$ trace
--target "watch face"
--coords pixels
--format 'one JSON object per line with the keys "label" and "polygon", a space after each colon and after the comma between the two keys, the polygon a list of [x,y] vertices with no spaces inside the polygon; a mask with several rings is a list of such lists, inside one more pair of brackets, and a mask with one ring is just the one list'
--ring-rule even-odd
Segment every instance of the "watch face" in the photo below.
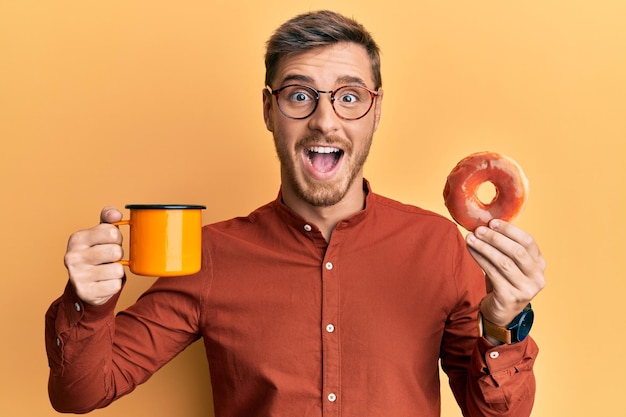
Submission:
{"label": "watch face", "polygon": [[531,329],[534,319],[534,311],[529,309],[521,315],[517,327],[517,333],[516,337],[517,341],[523,341],[528,335]]}

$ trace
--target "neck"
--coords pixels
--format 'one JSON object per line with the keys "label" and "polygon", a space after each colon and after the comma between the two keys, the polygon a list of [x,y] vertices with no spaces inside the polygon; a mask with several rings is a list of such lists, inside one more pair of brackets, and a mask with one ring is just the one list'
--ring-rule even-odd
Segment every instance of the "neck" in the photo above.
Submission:
{"label": "neck", "polygon": [[283,201],[287,206],[306,220],[317,226],[320,230],[327,242],[330,241],[332,233],[339,222],[362,210],[365,204],[365,192],[363,189],[363,179],[360,175],[352,183],[343,199],[335,205],[320,207],[312,205],[306,202],[290,189],[283,184],[282,188]]}

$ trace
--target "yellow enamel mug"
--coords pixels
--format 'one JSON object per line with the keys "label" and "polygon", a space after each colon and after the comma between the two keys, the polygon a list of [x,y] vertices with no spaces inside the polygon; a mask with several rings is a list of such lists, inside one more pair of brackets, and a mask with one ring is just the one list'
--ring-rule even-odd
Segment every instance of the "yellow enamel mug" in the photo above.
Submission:
{"label": "yellow enamel mug", "polygon": [[129,266],[130,271],[138,275],[165,277],[188,275],[198,272],[201,267],[202,210],[207,207],[195,205],[132,204],[124,206],[130,210],[130,219],[112,223],[116,225],[129,225],[130,229],[129,250],[129,259],[119,261],[124,265]]}

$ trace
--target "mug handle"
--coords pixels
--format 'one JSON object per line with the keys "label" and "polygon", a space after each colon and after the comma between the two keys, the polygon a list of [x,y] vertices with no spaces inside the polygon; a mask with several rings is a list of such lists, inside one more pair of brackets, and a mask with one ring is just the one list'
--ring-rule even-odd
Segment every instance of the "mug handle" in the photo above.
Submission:
{"label": "mug handle", "polygon": [[[126,225],[130,225],[130,220],[121,220],[121,221],[109,223],[115,226]],[[130,262],[131,261],[122,259],[116,262],[122,264],[120,265],[129,266],[130,264]]]}

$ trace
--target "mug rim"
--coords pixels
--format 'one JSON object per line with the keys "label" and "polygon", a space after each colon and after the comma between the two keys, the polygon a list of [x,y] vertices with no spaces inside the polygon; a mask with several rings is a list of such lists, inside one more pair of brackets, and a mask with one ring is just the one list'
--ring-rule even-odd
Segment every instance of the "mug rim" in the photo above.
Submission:
{"label": "mug rim", "polygon": [[174,210],[201,209],[206,209],[206,206],[202,205],[175,204],[129,204],[124,207],[127,209],[136,209],[153,210],[176,209]]}

